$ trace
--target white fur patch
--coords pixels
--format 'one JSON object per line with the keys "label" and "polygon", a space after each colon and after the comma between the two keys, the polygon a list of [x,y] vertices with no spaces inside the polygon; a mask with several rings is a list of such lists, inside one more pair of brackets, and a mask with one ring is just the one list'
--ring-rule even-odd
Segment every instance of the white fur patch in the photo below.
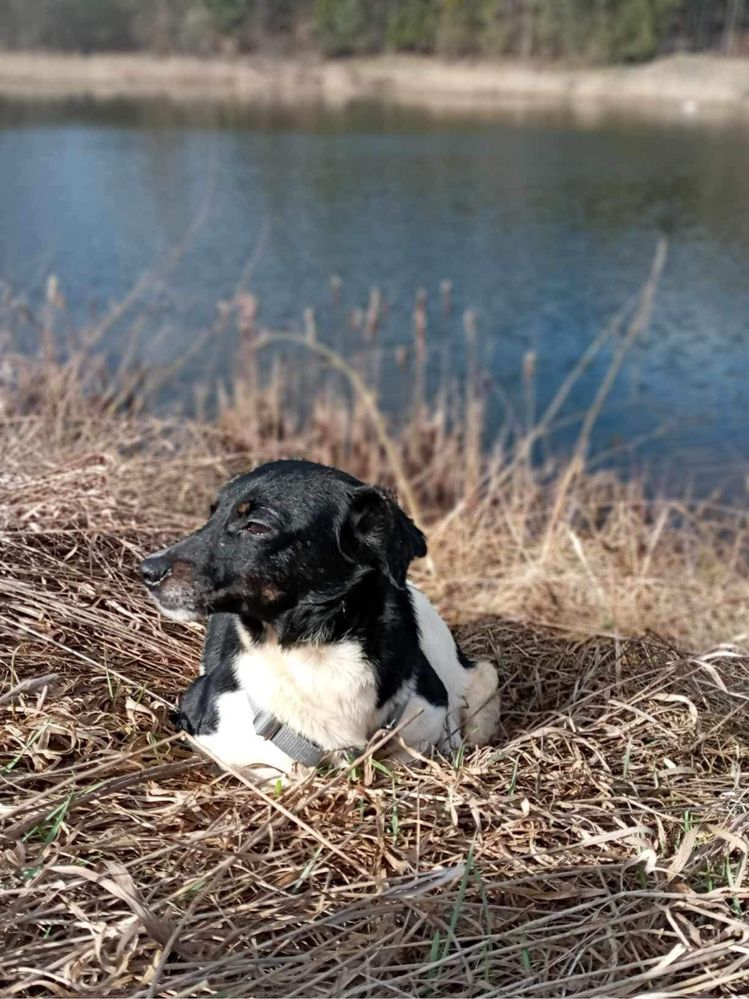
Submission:
{"label": "white fur patch", "polygon": [[497,672],[492,663],[481,659],[470,672],[465,698],[466,702],[463,714],[463,733],[466,740],[475,745],[484,745],[490,743],[497,733],[500,714],[500,703]]}
{"label": "white fur patch", "polygon": [[[188,595],[178,589],[174,599],[175,607],[164,604],[159,597],[159,592],[155,590],[149,590],[148,595],[159,610],[164,616],[171,620],[182,623],[193,622],[203,620],[204,616],[195,611],[191,611],[180,605],[189,603]],[[176,589],[171,587],[170,591],[173,595]]]}
{"label": "white fur patch", "polygon": [[[448,753],[460,743],[459,732],[456,739],[451,735],[448,711],[442,706],[434,705],[416,693],[412,693],[403,713],[402,719],[398,726],[398,735],[405,744],[423,754],[428,754],[433,747],[443,752]],[[399,743],[394,741],[392,745],[385,748],[384,755],[394,759],[408,761],[411,755],[400,748]]]}
{"label": "white fur patch", "polygon": [[260,768],[253,774],[262,779],[274,779],[291,771],[294,762],[270,741],[255,735],[253,727],[253,715],[245,692],[241,690],[219,694],[216,700],[218,723],[216,733],[196,736],[196,741],[213,756],[230,766],[238,768],[247,767]]}
{"label": "white fur patch", "polygon": [[173,621],[181,623],[188,623],[198,621],[202,619],[200,615],[181,608],[174,609],[163,606],[154,596],[153,599],[160,611],[165,617]]}
{"label": "white fur patch", "polygon": [[376,679],[372,665],[367,661],[359,644],[352,641],[324,644],[306,644],[284,649],[269,637],[262,645],[240,654],[235,662],[234,673],[241,688],[248,691],[256,704],[326,750],[332,750],[364,745],[379,723],[376,705],[377,695]]}

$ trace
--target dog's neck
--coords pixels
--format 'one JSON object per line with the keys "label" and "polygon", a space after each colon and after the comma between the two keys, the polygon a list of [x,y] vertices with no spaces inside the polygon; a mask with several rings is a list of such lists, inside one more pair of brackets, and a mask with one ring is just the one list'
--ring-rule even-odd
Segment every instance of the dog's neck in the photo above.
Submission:
{"label": "dog's neck", "polygon": [[312,592],[289,607],[277,610],[269,620],[264,621],[240,610],[238,616],[255,645],[260,645],[270,637],[283,648],[303,644],[327,644],[351,638],[363,640],[373,622],[380,631],[384,621],[405,614],[413,620],[411,601],[406,587],[400,589],[381,574],[371,571],[352,580],[347,586],[336,589]]}
{"label": "dog's neck", "polygon": [[269,642],[288,649],[301,645],[334,644],[341,641],[354,640],[360,643],[367,658],[376,668],[378,675],[379,698],[382,703],[393,695],[418,654],[419,636],[411,597],[408,587],[399,588],[382,574],[373,571],[362,575],[343,590],[310,594],[294,606],[281,611],[268,623],[240,613],[244,643],[255,648]]}

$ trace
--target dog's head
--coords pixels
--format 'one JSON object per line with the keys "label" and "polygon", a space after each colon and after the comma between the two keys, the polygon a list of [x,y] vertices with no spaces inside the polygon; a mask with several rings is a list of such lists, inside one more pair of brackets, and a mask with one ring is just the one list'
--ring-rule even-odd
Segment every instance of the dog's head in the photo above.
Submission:
{"label": "dog's head", "polygon": [[195,620],[221,610],[265,622],[307,600],[341,597],[363,576],[377,572],[393,586],[404,588],[409,562],[426,554],[425,538],[389,493],[377,487],[371,487],[338,470],[309,462],[291,460],[268,463],[230,481],[220,492],[207,523],[196,532],[144,560],[139,571],[155,603],[165,615],[179,621]]}

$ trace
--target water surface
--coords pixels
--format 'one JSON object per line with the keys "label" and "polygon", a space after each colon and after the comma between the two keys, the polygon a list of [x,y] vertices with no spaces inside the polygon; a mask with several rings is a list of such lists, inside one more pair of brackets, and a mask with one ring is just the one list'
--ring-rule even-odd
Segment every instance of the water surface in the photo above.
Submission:
{"label": "water surface", "polygon": [[[370,287],[378,286],[389,309],[378,336],[383,352],[383,398],[395,414],[409,399],[410,377],[394,364],[394,346],[410,342],[415,289],[426,288],[433,381],[446,371],[459,378],[463,361],[462,312],[476,310],[492,434],[510,405],[519,420],[527,418],[520,374],[524,354],[536,351],[536,411],[541,411],[594,335],[636,293],[648,272],[658,235],[668,233],[669,255],[649,333],[631,354],[596,427],[593,450],[622,460],[621,443],[639,441],[635,459],[653,474],[695,480],[701,489],[742,480],[749,455],[749,122],[713,123],[693,117],[667,123],[612,116],[585,122],[566,113],[448,117],[366,103],[339,110],[172,106],[158,102],[0,102],[0,273],[34,300],[50,272],[59,277],[71,321],[86,321],[125,295],[144,272],[161,267],[161,280],[148,290],[140,307],[141,355],[148,363],[170,362],[184,353],[197,332],[215,323],[217,301],[231,297],[244,270],[261,303],[262,322],[282,329],[300,328],[305,306],[315,307],[319,334],[353,353],[362,350],[362,337],[348,328],[350,310],[366,307]],[[225,375],[231,366],[232,337],[216,337],[203,355],[191,359],[166,388],[171,397],[190,398],[193,380]],[[568,448],[612,354],[610,349],[593,364],[573,393],[551,446]],[[126,323],[110,332],[106,346],[114,358],[129,340]],[[438,288],[445,278],[453,284],[453,313],[444,316]],[[332,304],[329,281],[334,273],[342,278],[342,304]],[[167,265],[176,246],[185,251]]]}

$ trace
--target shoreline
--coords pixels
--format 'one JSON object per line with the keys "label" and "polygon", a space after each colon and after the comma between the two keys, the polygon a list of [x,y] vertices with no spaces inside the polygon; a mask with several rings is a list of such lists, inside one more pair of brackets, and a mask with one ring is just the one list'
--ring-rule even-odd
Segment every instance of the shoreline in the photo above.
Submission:
{"label": "shoreline", "polygon": [[74,55],[4,52],[0,54],[0,96],[30,98],[167,98],[174,101],[227,100],[244,104],[283,103],[322,103],[336,106],[363,99],[383,99],[390,102],[436,110],[491,111],[508,107],[571,108],[615,108],[640,112],[691,115],[701,112],[739,114],[749,112],[749,60],[687,55],[669,56],[645,65],[577,69],[545,68],[514,62],[448,62],[433,58],[393,56],[333,61],[254,58],[237,59],[159,58],[148,55]]}

